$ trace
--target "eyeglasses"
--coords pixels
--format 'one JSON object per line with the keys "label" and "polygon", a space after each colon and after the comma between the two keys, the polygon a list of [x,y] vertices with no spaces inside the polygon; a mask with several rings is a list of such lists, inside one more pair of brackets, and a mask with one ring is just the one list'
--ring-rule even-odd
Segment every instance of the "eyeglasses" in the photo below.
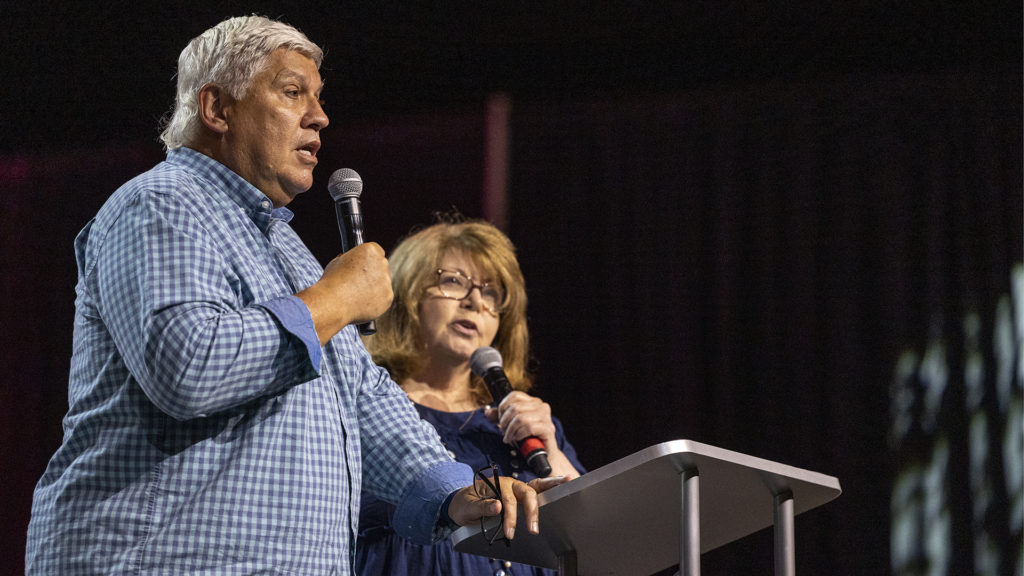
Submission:
{"label": "eyeglasses", "polygon": [[475,287],[479,289],[481,302],[488,311],[496,315],[501,313],[507,304],[505,291],[501,286],[488,283],[479,284],[474,282],[472,278],[458,271],[445,270],[440,268],[435,271],[437,275],[437,287],[443,297],[459,301],[469,297]]}
{"label": "eyeglasses", "polygon": [[[475,494],[478,498],[502,500],[498,466],[492,462],[491,464],[476,471],[476,475],[479,481],[473,484]],[[483,517],[480,521],[481,531],[490,546],[499,539],[504,540],[507,547],[511,547],[511,542],[505,538],[503,529],[505,512],[503,503],[500,513],[500,521],[489,536]],[[490,492],[482,494],[487,488]]]}

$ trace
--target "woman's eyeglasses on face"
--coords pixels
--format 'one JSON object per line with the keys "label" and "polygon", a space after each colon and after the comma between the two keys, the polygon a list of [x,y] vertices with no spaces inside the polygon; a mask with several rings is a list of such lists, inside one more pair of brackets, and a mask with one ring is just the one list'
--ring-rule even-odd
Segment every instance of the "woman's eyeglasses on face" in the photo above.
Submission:
{"label": "woman's eyeglasses on face", "polygon": [[496,315],[502,312],[506,304],[505,300],[506,296],[504,289],[500,286],[488,283],[478,284],[470,277],[459,271],[447,270],[438,268],[435,272],[437,276],[436,286],[443,297],[459,301],[469,297],[474,288],[479,289],[480,299],[484,307],[491,313]]}

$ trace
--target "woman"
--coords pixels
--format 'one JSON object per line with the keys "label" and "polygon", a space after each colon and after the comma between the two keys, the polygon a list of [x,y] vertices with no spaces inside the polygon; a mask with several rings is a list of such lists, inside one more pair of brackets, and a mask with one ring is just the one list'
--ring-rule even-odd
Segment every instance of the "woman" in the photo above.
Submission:
{"label": "woman", "polygon": [[[512,444],[528,436],[537,436],[544,442],[553,476],[577,477],[584,471],[571,445],[566,441],[559,421],[551,416],[549,404],[524,392],[532,386],[527,372],[528,338],[524,281],[510,240],[496,228],[482,220],[437,223],[402,240],[389,260],[395,297],[389,311],[377,320],[377,334],[364,339],[376,362],[388,369],[394,380],[400,384],[425,420],[433,424],[454,458],[478,470],[496,463],[501,473],[527,481],[536,478]],[[357,552],[357,571],[364,575],[508,575],[553,574],[553,571],[455,552],[449,539],[435,546],[424,546],[400,538],[390,529],[391,506],[364,492]],[[472,374],[469,361],[473,351],[484,346],[493,346],[502,356],[504,369],[514,389],[496,408],[482,379]]]}

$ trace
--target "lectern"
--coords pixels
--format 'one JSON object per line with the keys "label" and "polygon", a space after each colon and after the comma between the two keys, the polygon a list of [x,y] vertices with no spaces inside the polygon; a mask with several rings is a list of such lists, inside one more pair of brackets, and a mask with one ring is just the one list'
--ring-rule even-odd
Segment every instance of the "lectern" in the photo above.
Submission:
{"label": "lectern", "polygon": [[[701,554],[774,524],[775,573],[779,576],[795,575],[794,516],[831,501],[841,493],[839,482],[833,477],[687,440],[676,440],[649,447],[539,495],[541,535],[533,535],[520,528],[511,546],[487,543],[479,525],[461,527],[451,536],[458,551],[551,568],[566,576],[627,575],[648,575],[678,563],[682,576],[699,576]],[[488,533],[501,521],[496,516],[486,526]]]}

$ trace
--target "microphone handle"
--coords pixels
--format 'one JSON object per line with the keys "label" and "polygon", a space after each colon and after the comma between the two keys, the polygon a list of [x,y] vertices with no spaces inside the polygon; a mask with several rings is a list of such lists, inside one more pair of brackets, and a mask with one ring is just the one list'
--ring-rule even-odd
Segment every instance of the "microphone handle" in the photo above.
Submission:
{"label": "microphone handle", "polygon": [[[346,252],[363,243],[363,221],[358,198],[352,197],[335,201],[336,214],[342,245],[342,252]],[[376,324],[374,320],[359,324],[357,327],[361,335],[373,335],[376,331]],[[347,203],[348,210],[345,209]],[[344,224],[348,222],[348,227]]]}
{"label": "microphone handle", "polygon": [[[537,436],[530,436],[518,441],[517,446],[521,455],[525,458],[528,465],[537,477],[542,478],[549,476],[552,471],[543,442]],[[501,367],[490,368],[483,378],[496,405],[513,390]]]}

